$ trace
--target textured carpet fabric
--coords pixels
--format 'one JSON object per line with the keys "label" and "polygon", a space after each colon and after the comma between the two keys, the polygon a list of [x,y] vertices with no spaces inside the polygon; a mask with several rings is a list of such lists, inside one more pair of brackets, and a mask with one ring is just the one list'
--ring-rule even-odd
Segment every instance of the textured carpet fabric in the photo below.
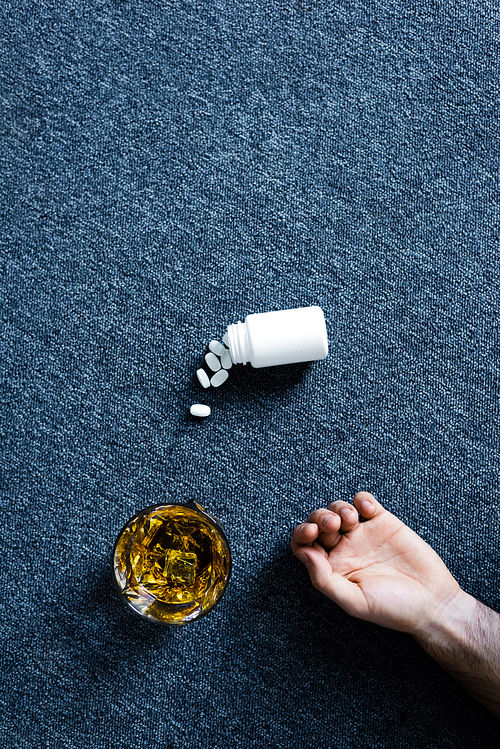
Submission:
{"label": "textured carpet fabric", "polygon": [[[351,618],[315,590],[288,545],[292,531],[312,510],[365,488],[437,550],[465,590],[499,611],[500,225],[499,133],[500,7],[489,0],[411,2],[355,0],[271,2],[235,0],[4,0],[0,5],[0,263],[0,313],[2,548],[0,738],[4,749],[478,749],[500,746],[500,726],[408,637]],[[109,558],[117,534],[128,518],[147,505],[192,498],[220,519],[231,544],[234,571],[225,597],[209,616],[185,628],[159,629],[133,616],[114,591]],[[249,313],[318,304],[325,311],[331,352],[323,362],[258,370],[234,366],[224,386],[204,392],[195,377],[209,341]],[[195,401],[212,406],[211,418],[200,423],[188,415]]]}

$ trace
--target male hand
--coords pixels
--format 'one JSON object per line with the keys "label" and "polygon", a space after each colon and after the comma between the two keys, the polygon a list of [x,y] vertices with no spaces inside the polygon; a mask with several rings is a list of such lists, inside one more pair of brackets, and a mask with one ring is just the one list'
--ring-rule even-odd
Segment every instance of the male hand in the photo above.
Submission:
{"label": "male hand", "polygon": [[463,592],[439,556],[415,533],[378,503],[372,495],[366,492],[359,492],[354,497],[354,507],[343,501],[332,502],[327,509],[317,509],[294,531],[291,542],[292,551],[307,567],[312,584],[351,615],[383,626],[418,636],[436,624],[444,612],[460,598]]}

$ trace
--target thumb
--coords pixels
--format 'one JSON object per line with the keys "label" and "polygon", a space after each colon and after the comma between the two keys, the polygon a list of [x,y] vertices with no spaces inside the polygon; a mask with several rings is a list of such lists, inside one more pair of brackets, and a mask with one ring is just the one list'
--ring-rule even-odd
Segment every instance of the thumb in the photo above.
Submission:
{"label": "thumb", "polygon": [[318,550],[309,546],[297,550],[296,554],[299,559],[307,568],[311,581],[316,588],[329,595],[327,591],[329,578],[332,576],[332,569],[325,555]]}
{"label": "thumb", "polygon": [[307,568],[311,582],[315,588],[324,594],[351,615],[360,618],[366,618],[366,600],[358,585],[348,580],[338,573],[333,571],[327,558],[313,547],[301,548],[295,553]]}

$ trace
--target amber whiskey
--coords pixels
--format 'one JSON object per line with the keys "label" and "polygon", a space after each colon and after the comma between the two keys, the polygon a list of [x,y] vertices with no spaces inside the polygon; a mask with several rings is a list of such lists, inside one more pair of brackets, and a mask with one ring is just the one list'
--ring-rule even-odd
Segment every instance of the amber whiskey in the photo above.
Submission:
{"label": "amber whiskey", "polygon": [[133,518],[122,531],[115,546],[113,563],[115,578],[120,591],[131,608],[143,616],[159,623],[168,624],[182,624],[206,614],[221,598],[230,575],[231,559],[227,540],[215,521],[207,515],[199,505],[192,503],[188,505],[159,505],[149,508]]}

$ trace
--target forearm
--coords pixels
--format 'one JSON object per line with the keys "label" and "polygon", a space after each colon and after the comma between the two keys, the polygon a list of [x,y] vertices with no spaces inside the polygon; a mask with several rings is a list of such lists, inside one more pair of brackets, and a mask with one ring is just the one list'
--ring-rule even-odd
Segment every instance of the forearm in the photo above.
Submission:
{"label": "forearm", "polygon": [[476,699],[500,719],[500,615],[466,593],[461,592],[460,596],[439,613],[437,619],[422,632],[412,633],[416,640],[436,662],[452,676]]}

